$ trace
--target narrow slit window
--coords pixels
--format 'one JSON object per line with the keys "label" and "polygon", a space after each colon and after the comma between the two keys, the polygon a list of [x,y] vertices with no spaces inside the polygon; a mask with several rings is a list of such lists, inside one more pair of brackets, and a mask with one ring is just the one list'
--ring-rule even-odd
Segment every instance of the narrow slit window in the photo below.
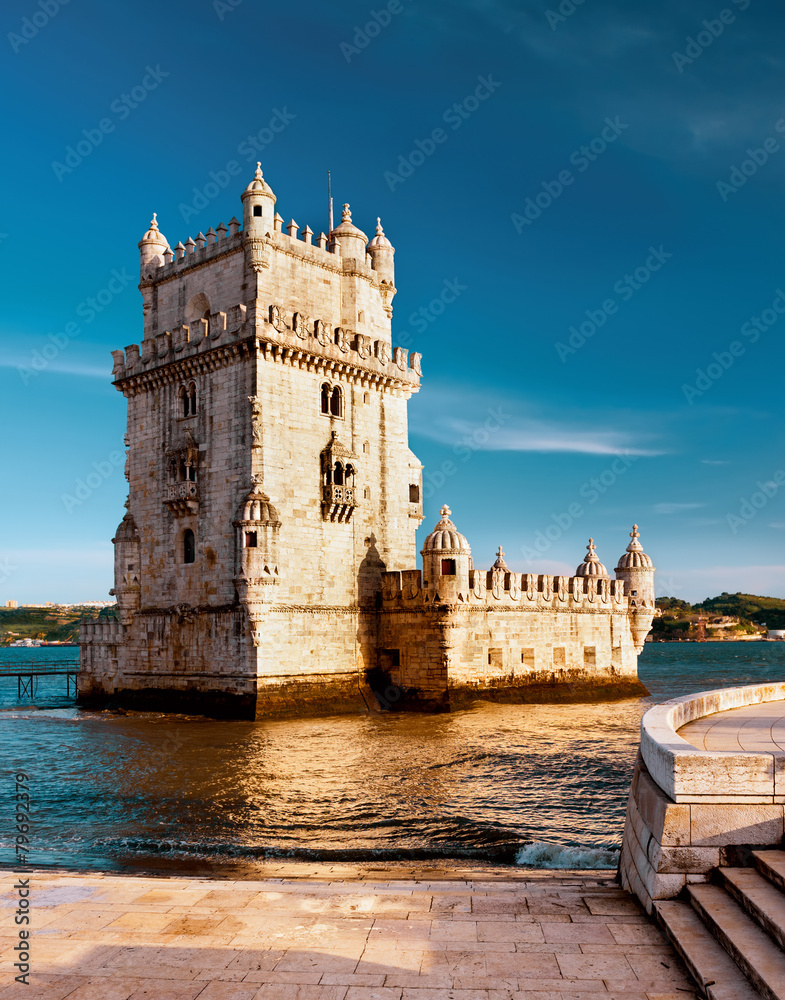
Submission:
{"label": "narrow slit window", "polygon": [[191,564],[195,562],[195,538],[193,530],[187,528],[184,532],[182,541],[183,549],[183,562],[187,564]]}

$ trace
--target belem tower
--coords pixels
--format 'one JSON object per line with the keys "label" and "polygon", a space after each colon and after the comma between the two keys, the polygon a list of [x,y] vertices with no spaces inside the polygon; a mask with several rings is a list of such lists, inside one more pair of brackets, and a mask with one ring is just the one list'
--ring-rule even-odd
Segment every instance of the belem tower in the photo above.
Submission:
{"label": "belem tower", "polygon": [[422,520],[422,465],[408,447],[407,400],[420,388],[421,356],[391,344],[394,250],[379,223],[371,241],[353,222],[346,204],[340,224],[319,236],[276,213],[276,197],[258,169],[242,195],[243,216],[171,248],[154,219],[139,244],[144,326],[143,342],[114,352],[113,384],[127,398],[127,510],[113,540],[118,621],[86,623],[81,630],[80,696],[88,703],[112,696],[118,703],[247,718],[293,713],[367,710],[390,707],[438,711],[480,696],[514,700],[579,700],[638,694],[637,659],[654,617],[654,568],[635,529],[611,579],[591,543],[573,577],[510,572],[501,551],[490,569],[474,568],[469,544],[442,506],[440,521],[422,543],[422,570],[416,568],[416,534]]}

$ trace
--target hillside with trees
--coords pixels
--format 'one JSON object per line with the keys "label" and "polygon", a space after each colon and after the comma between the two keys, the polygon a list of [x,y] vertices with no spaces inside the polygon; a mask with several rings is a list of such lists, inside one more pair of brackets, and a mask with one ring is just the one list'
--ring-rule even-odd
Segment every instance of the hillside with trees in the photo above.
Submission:
{"label": "hillside with trees", "polygon": [[677,598],[670,597],[658,598],[655,604],[662,614],[654,620],[651,636],[655,640],[666,641],[695,640],[701,633],[701,621],[707,639],[731,639],[762,634],[768,629],[785,629],[785,600],[739,593],[733,594],[723,593],[718,596],[693,605]]}
{"label": "hillside with trees", "polygon": [[76,642],[79,626],[81,620],[114,618],[116,614],[116,605],[99,609],[83,606],[53,606],[43,607],[0,608],[0,646],[6,646],[18,639],[39,639],[49,642]]}

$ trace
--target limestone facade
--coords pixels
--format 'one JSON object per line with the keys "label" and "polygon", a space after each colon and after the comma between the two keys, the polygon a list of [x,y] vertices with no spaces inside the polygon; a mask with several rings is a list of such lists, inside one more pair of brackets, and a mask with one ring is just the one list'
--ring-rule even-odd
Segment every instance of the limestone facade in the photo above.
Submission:
{"label": "limestone facade", "polygon": [[422,519],[422,466],[408,446],[407,401],[420,388],[421,356],[391,345],[394,250],[379,224],[371,241],[356,227],[346,204],[339,226],[318,236],[275,213],[276,198],[259,169],[242,196],[243,216],[171,248],[154,219],[139,245],[144,334],[142,342],[114,352],[113,382],[127,399],[128,509],[115,535],[115,588],[121,621],[82,628],[80,691],[88,699],[110,695],[127,702],[242,716],[393,707],[440,709],[479,692],[535,698],[587,697],[602,690],[637,691],[637,657],[654,614],[653,566],[634,535],[612,581],[592,549],[572,578],[509,573],[501,555],[489,573],[473,569],[469,545],[449,519],[449,510],[425,542],[422,574],[416,568],[416,532]]}

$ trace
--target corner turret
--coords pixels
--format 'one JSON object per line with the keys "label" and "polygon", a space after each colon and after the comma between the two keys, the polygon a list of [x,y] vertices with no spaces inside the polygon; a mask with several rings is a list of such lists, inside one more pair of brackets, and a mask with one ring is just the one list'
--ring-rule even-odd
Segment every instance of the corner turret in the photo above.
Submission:
{"label": "corner turret", "polygon": [[426,537],[421,554],[423,559],[423,589],[430,600],[439,600],[446,603],[454,603],[468,600],[469,586],[469,572],[472,567],[471,551],[468,541],[456,528],[450,519],[451,509],[446,505],[441,508],[441,518],[430,535]]}
{"label": "corner turret", "polygon": [[158,228],[156,212],[154,213],[149,228],[138,245],[140,253],[140,277],[142,281],[164,263],[164,253],[170,249],[168,242]]}
{"label": "corner turret", "polygon": [[654,578],[655,568],[651,559],[644,551],[639,540],[638,526],[635,524],[631,533],[631,541],[616,568],[616,579],[624,581],[625,593],[630,605],[632,634],[638,653],[642,650],[645,638],[649,631],[656,611]]}
{"label": "corner turret", "polygon": [[262,176],[261,163],[257,162],[256,169],[254,177],[241,196],[243,207],[243,230],[246,235],[263,236],[267,233],[272,233],[274,228],[274,208],[277,197]]}
{"label": "corner turret", "polygon": [[340,225],[331,231],[331,239],[338,246],[341,258],[355,259],[365,265],[366,247],[368,240],[367,235],[353,224],[349,203],[343,204],[342,220]]}
{"label": "corner turret", "polygon": [[394,286],[394,263],[393,259],[395,251],[391,243],[384,233],[380,220],[377,216],[376,234],[367,245],[367,252],[371,259],[371,266],[379,275],[382,281]]}

